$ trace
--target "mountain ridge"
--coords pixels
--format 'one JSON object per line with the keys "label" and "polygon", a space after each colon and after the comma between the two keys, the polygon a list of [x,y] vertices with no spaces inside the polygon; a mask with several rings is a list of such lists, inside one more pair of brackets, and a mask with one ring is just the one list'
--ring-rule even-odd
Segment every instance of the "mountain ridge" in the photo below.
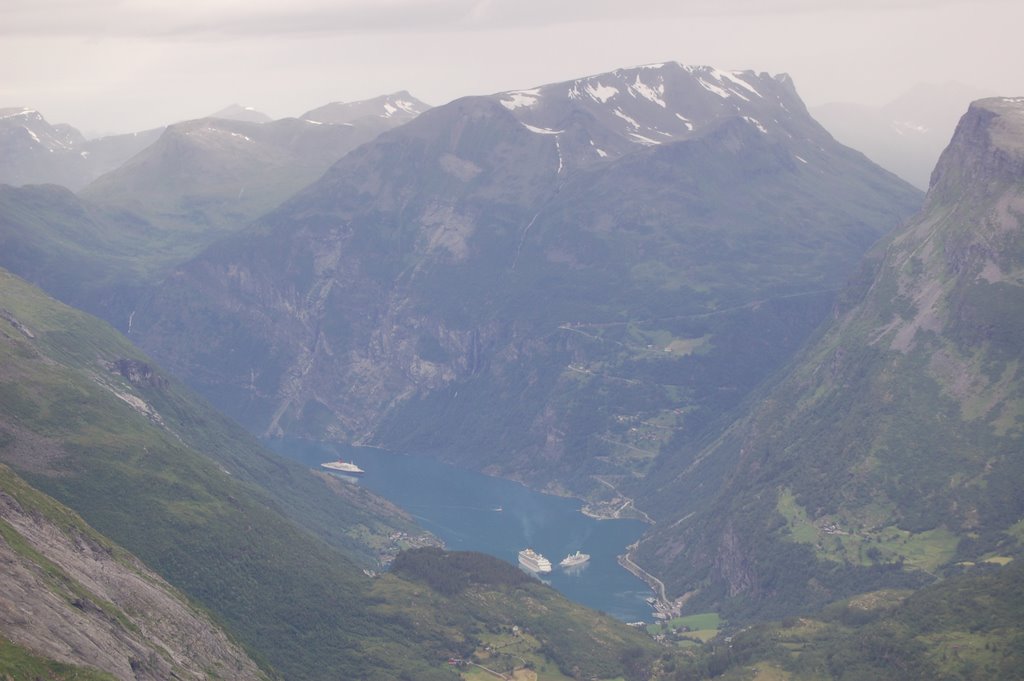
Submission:
{"label": "mountain ridge", "polygon": [[[1019,374],[1024,244],[1021,145],[1024,140],[1024,98],[993,98],[973,103],[961,120],[955,136],[939,160],[922,213],[876,247],[865,262],[860,281],[845,290],[833,320],[750,409],[709,446],[680,453],[674,467],[646,491],[651,511],[673,526],[656,530],[641,545],[641,563],[673,582],[676,593],[693,590],[722,605],[783,614],[816,603],[854,584],[883,583],[890,579],[925,579],[957,569],[955,564],[1021,552],[1012,529],[1024,512],[1010,481],[1020,479],[1024,388]],[[680,503],[679,486],[706,491]]]}
{"label": "mountain ridge", "polygon": [[[899,216],[916,209],[917,192],[835,141],[808,116],[789,79],[676,67],[616,71],[619,95],[570,99],[574,81],[539,89],[526,107],[523,92],[463,98],[433,109],[346,155],[320,179],[248,229],[178,269],[135,317],[132,338],[257,432],[355,440],[391,447],[446,452],[451,460],[538,484],[541,461],[558,464],[553,491],[605,489],[589,475],[639,475],[650,462],[629,453],[653,449],[622,439],[622,422],[609,406],[599,407],[597,434],[587,414],[621,373],[641,420],[666,420],[657,444],[703,419],[679,415],[736,398],[755,378],[740,379],[726,326],[761,313],[790,348],[824,310],[842,271]],[[648,145],[619,113],[640,122],[641,110],[668,114],[680,139]],[[709,117],[686,126],[671,108],[677,83]],[[202,328],[207,340],[200,350],[172,329]],[[654,360],[674,367],[671,385],[655,379]],[[213,318],[231,319],[227,335],[206,325]],[[746,346],[752,376],[767,369]],[[692,402],[688,374],[707,384]],[[598,92],[613,85],[607,73],[589,83]],[[653,120],[637,130],[645,137],[666,126]],[[637,92],[657,93],[663,84],[665,107]],[[587,341],[604,322],[620,325]],[[776,322],[785,315],[797,325],[789,330]],[[173,300],[200,301],[183,311]],[[227,367],[217,356],[230,356],[240,364]],[[714,372],[699,363],[711,353]],[[654,352],[656,342],[679,350]]]}

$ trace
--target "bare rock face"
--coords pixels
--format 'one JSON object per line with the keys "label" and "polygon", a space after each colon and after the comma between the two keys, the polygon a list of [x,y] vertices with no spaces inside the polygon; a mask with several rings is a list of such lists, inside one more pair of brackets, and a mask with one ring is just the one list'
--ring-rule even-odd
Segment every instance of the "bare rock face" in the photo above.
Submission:
{"label": "bare rock face", "polygon": [[168,383],[167,379],[159,375],[152,366],[145,362],[131,359],[122,358],[110,363],[108,369],[119,374],[135,386],[146,385],[159,388],[166,387]]}
{"label": "bare rock face", "polygon": [[130,555],[91,531],[79,518],[18,480],[6,467],[0,466],[0,633],[33,653],[66,663],[97,668],[124,680],[207,679],[261,679],[265,676],[245,653],[208,619],[189,606],[184,596]]}

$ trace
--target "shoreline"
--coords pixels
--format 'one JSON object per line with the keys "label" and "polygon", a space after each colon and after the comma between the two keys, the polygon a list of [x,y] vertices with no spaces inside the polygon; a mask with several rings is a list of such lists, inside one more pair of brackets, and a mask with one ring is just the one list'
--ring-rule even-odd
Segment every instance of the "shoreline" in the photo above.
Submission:
{"label": "shoreline", "polygon": [[652,607],[656,615],[661,614],[662,618],[655,617],[655,619],[665,619],[679,616],[686,599],[685,595],[679,599],[672,601],[668,599],[664,583],[658,578],[645,570],[633,561],[632,554],[639,545],[639,540],[627,547],[626,553],[619,555],[618,560],[619,565],[638,578],[645,582],[655,595],[655,602]]}

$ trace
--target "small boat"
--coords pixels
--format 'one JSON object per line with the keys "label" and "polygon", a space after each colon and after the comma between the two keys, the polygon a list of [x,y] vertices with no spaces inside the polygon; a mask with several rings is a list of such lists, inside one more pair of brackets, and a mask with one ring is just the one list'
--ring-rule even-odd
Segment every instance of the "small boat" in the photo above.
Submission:
{"label": "small boat", "polygon": [[560,566],[565,567],[574,567],[582,564],[586,562],[590,559],[590,554],[581,553],[578,549],[575,553],[567,555],[560,563]]}
{"label": "small boat", "polygon": [[322,463],[320,467],[349,475],[361,475],[365,473],[365,471],[352,462],[346,462],[340,459],[338,461],[332,462]]}

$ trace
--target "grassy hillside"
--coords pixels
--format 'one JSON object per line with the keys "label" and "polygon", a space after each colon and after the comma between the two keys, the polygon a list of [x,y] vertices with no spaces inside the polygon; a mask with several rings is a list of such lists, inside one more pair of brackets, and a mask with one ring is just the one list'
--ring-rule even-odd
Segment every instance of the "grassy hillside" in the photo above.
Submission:
{"label": "grassy hillside", "polygon": [[4,674],[7,679],[46,679],[50,681],[114,681],[116,677],[101,671],[58,662],[33,654],[22,647],[12,643],[0,636],[0,674]]}
{"label": "grassy hillside", "polygon": [[[321,486],[317,499],[331,500],[330,488],[305,470],[293,468],[254,447],[229,446],[230,430],[216,417],[187,403],[158,373],[118,371],[118,361],[128,358],[142,362],[126,342],[97,320],[60,305],[5,272],[0,277],[0,305],[5,314],[0,344],[0,457],[33,484],[79,512],[92,526],[125,546],[172,583],[211,610],[248,647],[289,678],[390,678],[404,670],[415,670],[424,679],[438,676],[418,651],[368,612],[367,591],[370,581],[351,560],[290,520],[304,504],[291,496]],[[361,517],[353,505],[335,502],[333,524],[351,530]],[[256,485],[256,478],[271,475],[270,465],[293,491],[271,493]]]}
{"label": "grassy hillside", "polygon": [[1005,568],[992,567],[983,574],[956,577],[912,594],[899,591],[870,592],[832,605],[819,614],[746,629],[728,638],[721,637],[700,651],[679,673],[679,679],[719,678],[724,680],[773,679],[780,681],[865,681],[877,679],[964,681],[992,681],[1021,678],[1024,665],[1024,564],[1015,563]]}
{"label": "grassy hillside", "polygon": [[107,672],[119,678],[151,679],[264,678],[254,663],[195,606],[128,552],[103,537],[65,506],[29,486],[6,466],[0,465],[0,570],[2,577],[0,619],[0,635],[13,642],[0,649],[0,673],[9,673],[8,678],[52,678],[45,673],[69,674],[68,678],[108,677],[41,661],[34,655]]}
{"label": "grassy hillside", "polygon": [[373,592],[388,601],[378,609],[420,626],[463,642],[458,648],[459,656],[505,672],[524,667],[532,660],[532,669],[547,666],[567,678],[611,678],[644,679],[660,673],[660,656],[663,650],[641,631],[623,625],[615,619],[571,603],[513,565],[478,553],[449,553],[429,548],[405,551],[396,559],[392,572],[403,581],[388,577],[377,581]]}

